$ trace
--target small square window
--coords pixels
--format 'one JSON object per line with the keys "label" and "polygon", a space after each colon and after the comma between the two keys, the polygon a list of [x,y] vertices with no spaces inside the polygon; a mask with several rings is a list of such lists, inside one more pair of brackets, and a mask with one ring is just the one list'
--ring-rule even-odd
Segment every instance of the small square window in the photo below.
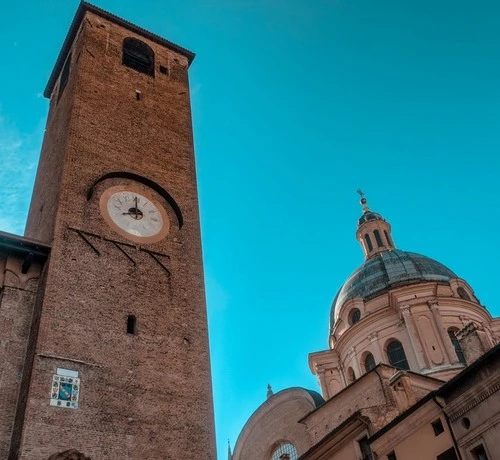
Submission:
{"label": "small square window", "polygon": [[471,452],[475,460],[488,460],[488,457],[485,450],[484,446],[481,444],[477,446],[476,446]]}
{"label": "small square window", "polygon": [[435,436],[437,436],[444,432],[444,428],[440,419],[438,419],[432,423],[432,425],[434,432]]}
{"label": "small square window", "polygon": [[160,73],[167,75],[168,75],[168,68],[162,65],[160,65],[159,68]]}

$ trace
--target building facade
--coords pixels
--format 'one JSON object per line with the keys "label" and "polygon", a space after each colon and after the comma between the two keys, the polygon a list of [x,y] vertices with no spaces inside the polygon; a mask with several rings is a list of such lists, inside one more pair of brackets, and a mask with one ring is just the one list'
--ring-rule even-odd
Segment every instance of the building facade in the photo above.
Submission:
{"label": "building facade", "polygon": [[329,349],[309,354],[309,365],[313,374],[317,376],[322,395],[300,388],[287,389],[269,396],[247,422],[229,456],[229,460],[356,460],[360,459],[415,460],[500,459],[500,392],[500,319],[491,317],[468,283],[442,264],[426,256],[397,249],[392,237],[390,224],[379,214],[368,209],[366,198],[362,195],[362,214],[358,221],[356,237],[364,252],[365,261],[345,282],[334,299],[330,317]]}
{"label": "building facade", "polygon": [[208,341],[188,77],[188,68],[195,54],[96,7],[81,2],[44,92],[51,103],[25,237],[0,233],[0,349],[1,371],[0,459],[46,459],[65,451],[96,459],[145,459],[216,458]]}

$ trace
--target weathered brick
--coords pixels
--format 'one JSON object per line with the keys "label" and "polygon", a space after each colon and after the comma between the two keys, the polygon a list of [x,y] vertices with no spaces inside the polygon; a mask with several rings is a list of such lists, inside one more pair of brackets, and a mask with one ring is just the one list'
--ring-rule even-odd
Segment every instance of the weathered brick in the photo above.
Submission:
{"label": "weathered brick", "polygon": [[[33,367],[24,395],[27,399],[24,417],[16,417],[17,428],[22,431],[19,456],[13,451],[10,457],[26,460],[45,459],[58,452],[74,448],[94,459],[215,459],[215,448],[207,328],[189,92],[187,73],[188,59],[184,54],[130,30],[90,7],[86,12],[71,49],[72,60],[68,83],[60,97],[57,82],[52,94],[45,138],[25,235],[52,245],[38,307],[40,320],[31,331]],[[126,185],[147,191],[166,208],[171,224],[170,233],[164,240],[150,244],[133,243],[110,229],[99,210],[99,200],[103,191],[114,185]],[[80,407],[74,410],[49,406],[52,378],[58,367],[78,371],[81,379]],[[136,37],[149,45],[155,53],[156,74],[154,78],[122,65],[122,42],[125,37]],[[161,195],[131,178],[117,177],[97,182],[90,197],[88,191],[99,178],[110,172],[133,173],[154,182],[167,191],[181,210],[184,223],[181,228],[173,208]],[[137,335],[126,334],[127,315],[137,316]],[[169,69],[168,75],[158,72],[159,64]],[[136,90],[141,91],[141,100],[136,99]]]}

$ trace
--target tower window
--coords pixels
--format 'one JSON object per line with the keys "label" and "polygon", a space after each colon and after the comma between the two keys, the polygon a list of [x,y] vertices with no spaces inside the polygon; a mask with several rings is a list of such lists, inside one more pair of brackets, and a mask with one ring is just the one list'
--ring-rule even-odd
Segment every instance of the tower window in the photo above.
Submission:
{"label": "tower window", "polygon": [[394,451],[393,451],[389,453],[387,457],[387,460],[397,460],[397,459],[396,455]]}
{"label": "tower window", "polygon": [[387,232],[387,231],[384,230],[384,232],[387,242],[389,246],[394,246],[390,236]]}
{"label": "tower window", "polygon": [[410,369],[408,364],[404,350],[402,345],[399,341],[395,340],[390,342],[387,348],[387,353],[390,364],[395,367],[401,369],[406,370]]}
{"label": "tower window", "polygon": [[352,310],[351,311],[349,315],[349,322],[352,326],[353,325],[360,321],[361,315],[361,313],[359,309],[356,308]]}
{"label": "tower window", "polygon": [[366,233],[364,237],[367,245],[367,247],[369,252],[371,252],[373,250],[373,246],[369,235],[367,234]]}
{"label": "tower window", "polygon": [[71,60],[72,54],[70,53],[67,58],[62,71],[61,74],[59,86],[58,100],[59,100],[66,86],[68,81],[71,63]]}
{"label": "tower window", "polygon": [[135,316],[133,315],[129,315],[127,318],[127,333],[130,334],[135,335],[137,331],[137,321]]}
{"label": "tower window", "polygon": [[365,363],[365,368],[366,372],[368,372],[374,368],[376,367],[376,365],[374,357],[370,352],[365,358],[364,365]]}
{"label": "tower window", "polygon": [[448,334],[453,345],[459,362],[466,364],[466,362],[464,354],[459,341],[457,337],[456,336],[456,332],[459,330],[455,328],[452,328],[448,329]]}
{"label": "tower window", "polygon": [[167,75],[168,75],[168,68],[162,65],[159,66],[160,73]]}
{"label": "tower window", "polygon": [[135,38],[128,37],[123,40],[122,59],[123,64],[140,72],[154,77],[154,52],[147,44]]}
{"label": "tower window", "polygon": [[374,234],[376,242],[378,247],[383,247],[383,244],[381,236],[379,230],[374,230]]}
{"label": "tower window", "polygon": [[462,287],[458,287],[457,290],[457,294],[458,294],[460,298],[465,300],[470,301],[471,299],[469,295],[466,290]]}

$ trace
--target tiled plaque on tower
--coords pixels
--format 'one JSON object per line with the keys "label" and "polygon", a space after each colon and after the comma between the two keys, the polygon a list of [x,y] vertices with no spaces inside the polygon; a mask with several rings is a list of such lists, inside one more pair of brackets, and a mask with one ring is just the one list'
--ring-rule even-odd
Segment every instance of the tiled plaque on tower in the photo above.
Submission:
{"label": "tiled plaque on tower", "polygon": [[78,372],[70,370],[57,368],[57,374],[53,375],[51,393],[50,405],[63,408],[74,409],[78,409],[80,389],[80,381]]}

